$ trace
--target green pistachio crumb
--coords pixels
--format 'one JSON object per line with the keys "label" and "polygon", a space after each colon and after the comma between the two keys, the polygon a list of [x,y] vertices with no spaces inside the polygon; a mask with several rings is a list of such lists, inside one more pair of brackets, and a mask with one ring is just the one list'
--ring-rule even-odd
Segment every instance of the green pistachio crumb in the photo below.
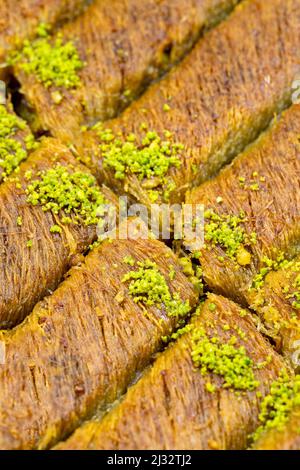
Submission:
{"label": "green pistachio crumb", "polygon": [[25,145],[27,150],[34,150],[38,148],[39,144],[35,139],[33,134],[28,134],[24,139]]}
{"label": "green pistachio crumb", "polygon": [[170,266],[169,271],[169,276],[170,280],[174,280],[176,276],[176,272],[173,266]]}
{"label": "green pistachio crumb", "polygon": [[245,331],[243,331],[240,327],[236,326],[234,327],[236,328],[234,328],[241,339],[244,339],[242,340],[246,339],[246,335]]}
{"label": "green pistachio crumb", "polygon": [[18,216],[17,219],[17,224],[18,226],[22,226],[23,221],[21,216]]}
{"label": "green pistachio crumb", "polygon": [[[59,32],[55,38],[51,38],[45,29],[39,30],[39,36],[35,41],[25,40],[21,51],[12,55],[10,62],[14,64],[18,64],[26,73],[35,75],[40,82],[47,88],[51,86],[62,87],[68,89],[75,88],[80,85],[80,79],[78,72],[82,69],[84,65],[79,56],[77,49],[72,41],[65,41]],[[57,95],[55,95],[54,103],[62,100]]]}
{"label": "green pistachio crumb", "polygon": [[55,167],[39,173],[39,179],[34,180],[29,183],[26,189],[27,201],[33,205],[41,205],[44,211],[50,211],[57,216],[61,211],[65,211],[62,217],[72,217],[73,223],[83,223],[86,225],[91,225],[101,223],[100,217],[104,212],[104,205],[107,202],[99,188],[94,177],[90,174],[79,171],[70,166],[65,166],[58,164]]}
{"label": "green pistachio crumb", "polygon": [[286,277],[286,285],[282,287],[282,291],[286,299],[291,303],[292,307],[296,310],[300,310],[300,262],[296,260],[292,260],[288,262],[284,266]]}
{"label": "green pistachio crumb", "polygon": [[267,257],[266,256],[262,258],[262,266],[259,271],[254,277],[252,281],[252,287],[251,285],[250,289],[260,290],[263,287],[265,279],[268,273],[272,271],[277,271],[286,267],[289,265],[289,261],[285,259],[284,254],[280,253],[277,258],[273,260]]}
{"label": "green pistachio crumb", "polygon": [[194,270],[193,268],[191,259],[187,257],[183,257],[179,259],[179,264],[181,265],[183,273],[188,276],[194,276]]}
{"label": "green pistachio crumb", "polygon": [[206,390],[210,393],[214,393],[216,390],[216,386],[213,384],[209,382],[207,382],[205,386],[206,386]]}
{"label": "green pistachio crumb", "polygon": [[26,244],[27,247],[30,248],[33,246],[33,240],[28,240]]}
{"label": "green pistachio crumb", "polygon": [[258,172],[256,171],[255,170],[252,174],[252,176],[247,183],[245,177],[239,177],[239,183],[242,189],[253,191],[258,191],[260,190],[260,186],[259,182],[265,182],[266,180],[266,178],[262,176],[259,176]]}
{"label": "green pistachio crumb", "polygon": [[224,331],[229,331],[231,329],[230,325],[226,324],[224,325],[222,326],[224,327],[222,327]]}
{"label": "green pistachio crumb", "polygon": [[50,229],[50,232],[54,234],[57,233],[62,233],[62,229],[61,227],[57,225],[53,225]]}
{"label": "green pistachio crumb", "polygon": [[165,138],[168,139],[170,139],[172,136],[173,135],[171,131],[165,129],[163,133]]}
{"label": "green pistachio crumb", "polygon": [[159,197],[159,191],[155,190],[148,189],[150,190],[147,191],[150,202],[154,204],[155,203],[156,203]]}
{"label": "green pistachio crumb", "polygon": [[187,333],[193,330],[194,326],[192,324],[188,324],[180,328],[169,336],[164,336],[163,339],[164,342],[176,341],[177,339],[186,333]]}
{"label": "green pistachio crumb", "polygon": [[177,318],[184,317],[190,312],[190,306],[188,301],[182,301],[178,293],[171,294],[165,278],[159,270],[157,264],[148,259],[137,263],[137,270],[129,272],[123,277],[122,282],[129,282],[128,289],[129,293],[134,299],[135,303],[141,303],[147,306],[152,306],[165,307],[168,316]]}
{"label": "green pistachio crumb", "polygon": [[214,246],[219,245],[225,250],[228,257],[244,265],[250,263],[251,258],[251,254],[246,250],[245,246],[250,246],[253,242],[253,236],[249,237],[245,231],[243,225],[246,220],[245,214],[242,211],[238,216],[225,214],[226,215],[219,215],[211,210],[207,210],[204,214],[206,220],[205,227],[205,241],[210,245]]}
{"label": "green pistachio crumb", "polygon": [[50,29],[50,25],[44,22],[41,22],[36,29],[36,35],[40,37],[47,37],[49,33]]}
{"label": "green pistachio crumb", "polygon": [[259,191],[260,189],[259,185],[258,183],[254,183],[250,185],[250,190],[255,191]]}
{"label": "green pistachio crumb", "polygon": [[196,164],[192,164],[192,166],[191,166],[193,174],[196,175],[198,171],[198,166]]}
{"label": "green pistachio crumb", "polygon": [[273,429],[282,430],[288,419],[293,408],[300,405],[300,375],[297,375],[293,378],[288,375],[286,371],[283,371],[277,380],[272,383],[270,392],[263,400],[260,407],[260,412],[259,419],[261,424],[252,437],[254,441],[257,441],[265,431]]}
{"label": "green pistachio crumb", "polygon": [[64,215],[61,219],[61,222],[66,225],[68,225],[72,223],[72,221],[71,217],[65,216]]}
{"label": "green pistachio crumb", "polygon": [[[102,242],[102,240],[98,239],[96,240],[91,244],[89,246],[89,250],[91,251],[96,248],[100,246]],[[113,267],[116,267],[114,264]]]}
{"label": "green pistachio crumb", "polygon": [[31,170],[27,170],[24,175],[25,179],[28,181],[30,181],[32,177],[32,172]]}
{"label": "green pistachio crumb", "polygon": [[222,338],[215,336],[210,339],[203,328],[196,328],[193,333],[193,346],[191,354],[194,365],[197,367],[204,376],[208,373],[213,373],[223,377],[223,388],[227,388],[237,390],[245,390],[252,391],[259,386],[259,382],[255,379],[254,372],[254,364],[251,358],[248,356],[244,347],[235,347],[235,341],[223,342]]}
{"label": "green pistachio crumb", "polygon": [[134,134],[121,138],[113,133],[111,129],[103,129],[97,125],[93,128],[96,129],[101,142],[100,147],[102,154],[104,167],[114,171],[114,175],[116,179],[123,180],[129,175],[135,175],[142,183],[143,188],[146,190],[151,202],[156,202],[161,191],[166,201],[169,198],[170,192],[174,190],[174,183],[169,179],[168,174],[172,167],[179,168],[181,164],[180,156],[184,148],[181,144],[172,141],[172,136],[166,137],[163,141],[156,132],[147,130],[144,136],[138,139]]}
{"label": "green pistachio crumb", "polygon": [[123,258],[123,262],[128,265],[133,267],[135,265],[135,261],[133,257],[131,256],[126,256]]}
{"label": "green pistachio crumb", "polygon": [[35,148],[36,144],[33,135],[29,134],[24,137],[24,143],[23,147],[21,141],[15,139],[15,136],[19,131],[23,131],[27,128],[25,122],[17,116],[8,112],[4,105],[0,105],[0,167],[2,170],[2,176],[4,179],[14,171],[17,170],[21,162],[27,158],[27,151]]}
{"label": "green pistachio crumb", "polygon": [[200,259],[202,255],[201,251],[196,251],[192,253],[192,257],[195,259]]}
{"label": "green pistachio crumb", "polygon": [[5,138],[15,133],[16,131],[20,130],[24,130],[26,129],[26,125],[24,121],[15,115],[8,112],[5,106],[4,105],[0,105],[0,138]]}

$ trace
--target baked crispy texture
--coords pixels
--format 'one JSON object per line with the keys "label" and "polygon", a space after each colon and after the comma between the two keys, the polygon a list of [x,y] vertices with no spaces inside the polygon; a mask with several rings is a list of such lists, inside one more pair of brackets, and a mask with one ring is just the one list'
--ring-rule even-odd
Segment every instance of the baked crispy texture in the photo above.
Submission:
{"label": "baked crispy texture", "polygon": [[146,86],[174,64],[190,49],[200,35],[202,31],[221,19],[239,0],[154,0],[143,1],[137,0],[96,0],[83,15],[61,29],[63,37],[74,41],[85,64],[80,74],[82,85],[78,90],[61,90],[65,97],[60,104],[54,105],[51,95],[53,87],[47,90],[44,86],[36,81],[35,77],[24,74],[16,66],[16,73],[22,85],[22,89],[29,106],[35,114],[33,125],[37,128],[50,131],[54,136],[70,140],[77,133],[82,125],[92,123],[96,120],[104,120],[113,117],[130,103]]}
{"label": "baked crispy texture", "polygon": [[[172,293],[178,292],[183,302],[188,299],[192,308],[198,299],[193,287],[183,273],[173,252],[158,240],[135,240],[105,242],[90,253],[80,267],[74,267],[66,279],[53,294],[38,304],[22,324],[12,330],[0,333],[0,340],[6,344],[6,362],[0,369],[1,392],[0,397],[0,449],[26,449],[48,447],[72,432],[82,419],[90,416],[97,408],[99,412],[118,397],[135,377],[137,372],[145,367],[152,356],[162,344],[162,336],[169,334],[174,328],[177,322],[176,318],[167,316],[165,308],[149,306],[145,316],[145,308],[129,296],[126,285],[122,281],[123,276],[132,269],[124,261],[124,256],[131,256],[137,261],[148,259],[156,262],[161,272],[165,277]],[[168,278],[171,266],[175,271],[176,275],[173,281]]]}
{"label": "baked crispy texture", "polygon": [[295,408],[292,412],[288,421],[282,430],[278,430],[276,429],[265,432],[260,438],[253,446],[254,450],[300,450],[300,436],[299,432],[300,420],[300,412],[299,408]]}
{"label": "baked crispy texture", "polygon": [[9,0],[1,0],[0,7],[0,62],[5,61],[6,55],[12,50],[19,47],[24,39],[32,39],[36,34],[36,29],[40,23],[46,23],[50,26],[54,26],[61,21],[72,18],[82,10],[82,7],[88,2],[85,0],[18,0],[13,3]]}
{"label": "baked crispy texture", "polygon": [[[175,140],[182,143],[185,147],[180,168],[171,168],[170,176],[176,187],[171,196],[171,201],[182,200],[187,189],[197,185],[210,177],[235,156],[267,126],[274,114],[289,103],[291,86],[299,61],[297,49],[300,20],[300,0],[255,0],[241,3],[227,19],[203,38],[183,62],[166,77],[147,91],[141,99],[132,104],[119,118],[108,122],[105,126],[117,132],[121,131],[126,135],[132,132],[138,136],[145,133],[141,129],[141,123],[147,123],[149,130],[157,131],[162,137],[165,129],[173,132]],[[103,167],[103,162],[96,132],[87,132],[82,134],[81,143],[77,144],[78,154],[90,158],[90,164],[101,181],[104,180],[110,185],[123,191],[125,187],[141,201],[150,202],[142,182],[131,176],[124,181],[116,180],[113,171]],[[169,104],[171,109],[168,113],[163,110],[165,102]]]}
{"label": "baked crispy texture", "polygon": [[[96,226],[72,225],[61,225],[62,233],[58,234],[50,233],[50,228],[58,223],[58,217],[49,212],[44,212],[41,206],[34,206],[27,202],[26,188],[29,183],[25,176],[27,170],[32,170],[32,179],[40,171],[51,168],[56,162],[65,165],[73,164],[76,168],[88,173],[87,169],[76,160],[67,148],[54,139],[44,139],[39,149],[34,152],[21,166],[17,181],[13,178],[0,185],[0,250],[1,254],[0,265],[0,326],[6,328],[14,325],[21,321],[32,309],[36,302],[56,288],[65,273],[76,259],[76,255],[84,251],[96,238]],[[32,248],[27,247],[27,242],[32,239]],[[20,219],[21,225],[17,224]],[[21,188],[17,187],[21,183]]]}
{"label": "baked crispy texture", "polygon": [[247,300],[252,309],[258,313],[262,320],[264,327],[264,332],[270,336],[275,342],[278,351],[286,356],[294,368],[298,368],[299,356],[298,352],[300,343],[299,308],[295,304],[299,295],[299,285],[300,259],[298,256],[286,266],[276,271],[272,271],[265,277],[263,285],[260,289],[253,289],[247,293]]}
{"label": "baked crispy texture", "polygon": [[[206,377],[195,369],[191,357],[191,333],[187,333],[158,357],[155,363],[144,375],[137,384],[130,388],[122,402],[103,418],[102,422],[89,422],[81,427],[64,443],[57,446],[58,449],[169,449],[238,449],[245,448],[247,444],[247,435],[253,431],[258,424],[259,402],[255,391],[242,393],[238,397],[235,392],[222,388],[222,378],[210,373]],[[272,355],[272,361],[266,368],[255,370],[255,376],[261,383],[258,389],[264,396],[268,391],[269,384],[278,374],[284,363],[255,328],[250,314],[242,318],[239,313],[240,307],[227,299],[210,294],[199,315],[193,318],[196,327],[203,326],[208,332],[213,322],[221,338],[226,342],[230,337],[230,331],[225,332],[223,326],[228,325],[232,328],[237,326],[246,333],[245,339],[238,338],[237,346],[243,345],[255,364],[264,361],[268,355]],[[205,385],[208,381],[218,387],[215,393],[208,392]],[[209,306],[212,301],[218,307],[212,313]]]}
{"label": "baked crispy texture", "polygon": [[[300,175],[300,155],[299,132],[300,107],[296,105],[289,109],[275,125],[253,145],[236,159],[230,166],[225,168],[216,178],[191,191],[186,198],[187,203],[202,203],[206,209],[211,209],[218,214],[238,215],[242,209],[248,219],[242,225],[248,235],[255,231],[257,235],[257,243],[247,248],[251,255],[251,263],[247,266],[240,266],[226,255],[226,251],[219,245],[214,247],[208,242],[206,247],[202,249],[200,261],[203,268],[205,280],[211,289],[245,303],[254,276],[264,265],[262,257],[266,256],[274,260],[282,252],[291,256],[296,252],[300,237],[300,193],[299,189]],[[252,182],[257,182],[259,190],[251,190]],[[246,180],[241,184],[240,177]],[[220,260],[220,255],[225,260]]]}

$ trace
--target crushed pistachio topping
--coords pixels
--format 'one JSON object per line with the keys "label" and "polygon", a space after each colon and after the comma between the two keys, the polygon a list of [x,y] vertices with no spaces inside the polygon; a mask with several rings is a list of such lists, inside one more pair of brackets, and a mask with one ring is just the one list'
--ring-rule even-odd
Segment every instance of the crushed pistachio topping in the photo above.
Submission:
{"label": "crushed pistachio topping", "polygon": [[245,176],[240,176],[239,179],[239,184],[242,189],[253,191],[260,191],[261,187],[260,183],[264,183],[267,179],[263,176],[260,176],[257,171],[254,171],[248,181],[247,182]]}
{"label": "crushed pistachio topping", "polygon": [[207,391],[210,393],[214,393],[216,390],[216,386],[210,382],[207,382],[205,386]]}
{"label": "crushed pistachio topping", "polygon": [[93,243],[88,246],[90,247],[88,247],[90,251],[91,251],[97,248],[102,244],[103,240],[102,241],[99,237],[98,239],[93,242]]}
{"label": "crushed pistachio topping", "polygon": [[263,260],[263,266],[253,280],[250,289],[258,293],[264,288],[267,275],[271,272],[281,271],[278,282],[278,288],[280,289],[282,297],[286,299],[294,310],[290,312],[291,322],[284,322],[280,321],[280,314],[278,309],[267,303],[265,303],[265,295],[257,295],[256,301],[253,305],[254,309],[264,307],[264,319],[275,328],[280,328],[285,325],[289,326],[294,328],[293,321],[297,321],[300,308],[300,262],[298,259],[290,260],[285,259],[284,254],[282,253],[274,260],[265,257]]}
{"label": "crushed pistachio topping", "polygon": [[191,259],[187,257],[183,257],[179,259],[179,264],[181,265],[183,273],[188,276],[194,276],[194,271]]}
{"label": "crushed pistachio topping", "polygon": [[245,309],[241,309],[239,313],[239,315],[243,318],[247,316],[248,315],[248,311]]}
{"label": "crushed pistachio topping", "polygon": [[135,265],[135,261],[133,257],[128,255],[129,256],[125,256],[123,259],[123,262],[128,265],[130,266],[134,266]]}
{"label": "crushed pistachio topping", "polygon": [[284,268],[288,266],[289,262],[290,261],[286,260],[283,253],[280,253],[276,259],[274,260],[271,259],[266,256],[265,255],[262,259],[262,267],[257,274],[253,279],[251,288],[258,290],[262,288],[264,284],[265,278],[270,271],[277,271]]}
{"label": "crushed pistachio topping", "polygon": [[62,228],[61,227],[57,225],[53,225],[50,229],[50,232],[53,233],[60,233],[62,232]]}
{"label": "crushed pistachio topping", "polygon": [[189,280],[193,285],[197,292],[202,293],[203,293],[203,287],[204,289],[203,280],[203,272],[201,267],[197,265],[194,265],[191,258],[184,256],[186,257],[179,258],[179,260],[178,261],[182,269],[183,273],[187,276]]}
{"label": "crushed pistachio topping", "polygon": [[0,105],[0,167],[2,170],[2,177],[4,178],[10,175],[13,171],[17,169],[20,163],[27,158],[27,150],[31,150],[35,145],[33,136],[29,134],[24,140],[25,144],[23,148],[22,143],[13,138],[16,135],[18,131],[23,131],[27,128],[25,122],[21,119],[13,114],[9,113],[4,105]]}
{"label": "crushed pistachio topping", "polygon": [[206,210],[204,216],[207,221],[205,224],[205,241],[209,243],[209,245],[214,246],[219,245],[225,250],[228,257],[236,261],[243,266],[247,265],[251,263],[251,254],[244,246],[250,246],[256,243],[256,235],[254,232],[249,235],[245,232],[243,225],[247,219],[245,215],[242,211],[238,216],[234,215],[219,215],[211,210]]}
{"label": "crushed pistachio topping", "polygon": [[50,211],[57,216],[63,210],[65,214],[69,214],[73,218],[63,217],[61,221],[66,224],[71,222],[76,223],[80,222],[86,225],[91,225],[99,223],[99,218],[104,212],[104,205],[106,201],[96,182],[95,178],[90,174],[75,170],[72,166],[63,166],[58,163],[55,167],[38,173],[38,179],[31,181],[26,190],[27,197],[27,201],[33,205],[41,205],[44,211]]}
{"label": "crushed pistachio topping", "polygon": [[300,261],[294,260],[287,263],[285,267],[287,276],[287,283],[282,289],[286,299],[292,301],[292,307],[297,310],[300,310]]}
{"label": "crushed pistachio topping", "polygon": [[25,179],[28,181],[30,181],[32,177],[32,172],[31,170],[27,170],[24,175]]}
{"label": "crushed pistachio topping", "polygon": [[129,294],[133,297],[135,302],[143,304],[146,306],[156,306],[165,308],[168,316],[180,318],[185,316],[190,312],[191,308],[188,301],[182,301],[178,293],[171,294],[165,278],[159,269],[156,263],[148,259],[142,262],[137,262],[137,269],[128,273],[123,277],[122,282],[129,282],[128,288]]}
{"label": "crushed pistachio topping", "polygon": [[169,277],[172,282],[175,279],[176,275],[176,271],[174,267],[170,265],[169,268]]}
{"label": "crushed pistachio topping", "polygon": [[289,294],[285,297],[289,298],[293,298],[294,299],[292,303],[293,308],[300,310],[300,275],[298,275],[292,285],[292,287],[297,290],[293,290],[292,293]]}
{"label": "crushed pistachio topping", "polygon": [[26,125],[24,121],[15,115],[8,112],[5,106],[4,105],[0,105],[0,138],[5,138],[9,136],[13,135],[19,130],[24,130],[26,129]]}
{"label": "crushed pistachio topping", "polygon": [[196,328],[193,333],[193,346],[191,354],[194,365],[199,368],[203,376],[210,372],[218,375],[223,378],[223,387],[238,390],[246,390],[251,391],[255,389],[259,384],[254,375],[254,365],[252,359],[248,356],[244,347],[235,347],[236,337],[232,336],[226,344],[220,337],[216,335],[210,338],[208,336],[203,328]]}
{"label": "crushed pistachio topping", "polygon": [[261,424],[252,437],[253,437],[254,441],[258,440],[261,436],[263,432],[273,429],[282,430],[288,419],[293,408],[300,405],[300,375],[296,375],[294,378],[289,377],[286,371],[283,371],[277,381],[272,382],[270,393],[261,401],[259,419]]}
{"label": "crushed pistachio topping", "polygon": [[128,174],[134,175],[140,180],[152,203],[156,201],[162,192],[165,200],[169,199],[170,192],[174,189],[174,185],[167,176],[172,167],[179,168],[181,164],[180,156],[184,148],[183,144],[173,142],[171,132],[165,131],[163,140],[155,131],[146,131],[143,138],[139,139],[135,134],[130,134],[125,138],[118,134],[117,136],[109,129],[103,130],[98,124],[94,127],[98,132],[101,142],[100,147],[102,152],[104,168],[114,170],[115,179],[124,180]]}
{"label": "crushed pistachio topping", "polygon": [[8,112],[5,106],[4,105],[0,105],[0,136],[1,138],[5,138],[8,136],[13,135],[16,131],[20,130],[24,130],[26,129],[26,125],[24,121],[15,115]]}
{"label": "crushed pistachio topping", "polygon": [[195,325],[189,324],[186,325],[180,328],[169,336],[163,336],[162,339],[165,342],[175,341],[180,337],[186,333],[187,333],[193,330],[194,326]]}
{"label": "crushed pistachio topping", "polygon": [[18,64],[26,73],[35,75],[40,82],[47,88],[51,86],[62,87],[69,89],[78,87],[80,84],[80,79],[78,72],[82,69],[84,65],[79,56],[77,49],[72,41],[65,41],[59,32],[55,38],[50,37],[46,26],[41,26],[38,31],[38,38],[34,41],[25,40],[21,51],[12,56],[11,61],[14,64]]}

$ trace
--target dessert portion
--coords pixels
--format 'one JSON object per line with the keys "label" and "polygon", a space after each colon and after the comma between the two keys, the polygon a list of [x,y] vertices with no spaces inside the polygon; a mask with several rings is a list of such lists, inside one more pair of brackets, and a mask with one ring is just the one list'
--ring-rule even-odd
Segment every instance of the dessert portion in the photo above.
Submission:
{"label": "dessert portion", "polygon": [[239,156],[215,178],[189,192],[185,202],[192,204],[203,204],[205,208],[205,246],[198,255],[203,270],[204,278],[210,289],[235,299],[242,303],[247,303],[252,289],[257,290],[268,271],[279,267],[285,259],[297,254],[300,236],[300,200],[299,183],[300,167],[299,124],[300,110],[299,105],[294,105],[284,113],[279,121],[274,123],[271,129]]}
{"label": "dessert portion", "polygon": [[106,241],[92,250],[79,266],[74,267],[68,274],[65,280],[53,294],[43,299],[21,325],[9,331],[0,331],[0,340],[5,343],[6,357],[5,364],[0,366],[1,393],[0,398],[0,449],[18,449],[47,448],[66,436],[95,412],[101,413],[119,397],[150,361],[151,357],[162,347],[167,336],[179,327],[196,305],[198,292],[193,283],[183,274],[181,264],[172,251],[164,244],[156,240],[134,239]]}
{"label": "dessert portion", "polygon": [[300,330],[299,325],[300,293],[299,288],[300,274],[300,261],[299,256],[291,260],[283,260],[279,263],[266,265],[260,278],[259,285],[248,293],[248,301],[252,309],[260,315],[264,328],[264,333],[268,335],[275,343],[277,350],[283,354],[295,369],[299,370],[300,362],[299,354],[300,348]]}
{"label": "dessert portion", "polygon": [[300,296],[300,104],[299,60],[300,0],[62,0],[22,0],[13,3],[3,0],[0,5],[0,63],[1,91],[0,127],[0,449],[97,449],[115,450],[300,449],[300,423],[300,333],[299,322]]}
{"label": "dessert portion", "polygon": [[285,374],[283,374],[272,384],[270,393],[266,396],[261,405],[260,419],[261,424],[254,434],[252,448],[256,450],[299,450],[300,444],[299,435],[299,428],[300,418],[299,413],[300,393],[300,379],[299,375],[292,378]]}
{"label": "dessert portion", "polygon": [[[255,0],[240,3],[229,17],[200,40],[185,60],[159,82],[155,84],[138,100],[133,103],[119,118],[100,124],[93,130],[78,135],[75,145],[78,154],[100,179],[122,193],[127,192],[143,203],[166,201],[177,202],[184,200],[186,191],[211,177],[250,143],[268,126],[274,116],[290,103],[292,82],[299,67],[298,40],[300,21],[299,0]],[[165,154],[173,156],[173,160],[165,162]]]}
{"label": "dessert portion", "polygon": [[271,382],[276,379],[284,365],[282,360],[257,330],[251,314],[225,298],[211,294],[182,332],[177,332],[178,339],[156,361],[151,368],[146,371],[138,383],[131,387],[123,399],[99,422],[95,420],[82,425],[66,442],[59,445],[58,449],[112,449],[116,450],[133,449],[203,449],[238,449],[247,447],[249,433],[253,432],[258,424],[259,406],[262,399],[268,392]]}
{"label": "dessert portion", "polygon": [[2,0],[0,7],[0,15],[1,19],[0,30],[0,62],[5,64],[8,54],[13,50],[21,46],[23,40],[31,40],[36,36],[38,27],[42,23],[46,23],[52,28],[63,21],[73,18],[81,13],[86,5],[91,2],[87,0],[18,0],[13,3],[9,0]]}
{"label": "dessert portion", "polygon": [[40,31],[40,37],[33,43],[26,42],[19,55],[13,59],[14,72],[21,84],[21,89],[31,116],[33,128],[49,132],[67,141],[72,141],[83,125],[91,125],[97,120],[103,120],[114,117],[143,91],[151,81],[155,80],[176,63],[189,51],[203,32],[219,21],[237,4],[238,0],[147,0],[147,2],[139,0],[95,0],[83,15],[65,25],[51,37],[45,29]]}
{"label": "dessert portion", "polygon": [[0,187],[0,249],[1,253],[0,264],[0,324],[2,328],[12,327],[24,319],[38,301],[55,289],[71,265],[77,263],[79,254],[85,251],[97,238],[97,225],[101,223],[104,207],[108,200],[92,175],[72,154],[69,149],[54,139],[44,138],[40,145],[20,167],[19,172],[6,180]]}

